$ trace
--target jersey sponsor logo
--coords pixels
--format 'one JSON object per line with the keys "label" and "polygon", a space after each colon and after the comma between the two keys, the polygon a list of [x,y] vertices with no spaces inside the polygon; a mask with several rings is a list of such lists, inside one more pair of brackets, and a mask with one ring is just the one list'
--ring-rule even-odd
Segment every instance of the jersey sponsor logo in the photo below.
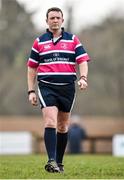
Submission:
{"label": "jersey sponsor logo", "polygon": [[44,49],[51,49],[51,45],[50,44],[46,44],[45,46],[44,44]]}
{"label": "jersey sponsor logo", "polygon": [[59,57],[59,53],[57,52],[55,53],[53,53],[53,57]]}

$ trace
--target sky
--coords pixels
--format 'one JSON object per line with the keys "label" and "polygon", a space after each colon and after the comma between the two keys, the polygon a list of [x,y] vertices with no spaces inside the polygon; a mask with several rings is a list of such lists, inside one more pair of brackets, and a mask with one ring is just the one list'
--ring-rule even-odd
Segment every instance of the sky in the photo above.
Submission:
{"label": "sky", "polygon": [[103,0],[105,1],[97,0],[17,0],[19,3],[23,5],[28,12],[34,12],[34,15],[32,16],[32,20],[38,30],[48,27],[46,25],[45,18],[46,20],[46,12],[48,8],[55,6],[61,8],[64,14],[64,20],[65,18],[64,26],[66,26],[67,19],[69,18],[68,14],[67,13],[67,8],[69,5],[73,5],[73,22],[72,27],[73,31],[79,31],[80,28],[86,28],[87,26],[91,26],[95,24],[101,23],[105,18],[111,14],[115,15],[113,16],[119,15],[117,16],[122,16],[122,14],[124,18],[124,0]]}

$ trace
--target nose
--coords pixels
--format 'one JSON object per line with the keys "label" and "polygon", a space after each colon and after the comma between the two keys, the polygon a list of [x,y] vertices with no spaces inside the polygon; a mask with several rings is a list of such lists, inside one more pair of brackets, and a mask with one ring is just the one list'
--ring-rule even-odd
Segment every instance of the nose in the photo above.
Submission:
{"label": "nose", "polygon": [[58,22],[58,18],[56,16],[54,19],[54,22]]}

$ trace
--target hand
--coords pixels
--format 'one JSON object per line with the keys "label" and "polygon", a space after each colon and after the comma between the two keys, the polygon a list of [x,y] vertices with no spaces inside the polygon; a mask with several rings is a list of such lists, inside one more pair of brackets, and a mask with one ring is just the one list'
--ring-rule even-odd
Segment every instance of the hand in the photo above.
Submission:
{"label": "hand", "polygon": [[81,78],[78,82],[79,87],[81,90],[85,90],[88,86],[88,84],[85,80]]}
{"label": "hand", "polygon": [[35,93],[34,92],[29,94],[29,99],[30,103],[34,106],[35,106],[39,105],[37,103],[37,97]]}

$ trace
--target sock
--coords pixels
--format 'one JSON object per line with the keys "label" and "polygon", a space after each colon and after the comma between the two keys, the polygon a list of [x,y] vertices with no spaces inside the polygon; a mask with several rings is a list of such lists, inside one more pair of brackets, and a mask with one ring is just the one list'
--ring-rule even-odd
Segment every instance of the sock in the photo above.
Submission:
{"label": "sock", "polygon": [[56,162],[58,163],[62,163],[64,154],[65,152],[66,147],[67,143],[68,133],[61,133],[57,132],[57,143],[56,158]]}
{"label": "sock", "polygon": [[55,160],[56,154],[56,129],[54,128],[45,128],[44,139],[47,152],[49,160],[53,159],[54,160]]}

